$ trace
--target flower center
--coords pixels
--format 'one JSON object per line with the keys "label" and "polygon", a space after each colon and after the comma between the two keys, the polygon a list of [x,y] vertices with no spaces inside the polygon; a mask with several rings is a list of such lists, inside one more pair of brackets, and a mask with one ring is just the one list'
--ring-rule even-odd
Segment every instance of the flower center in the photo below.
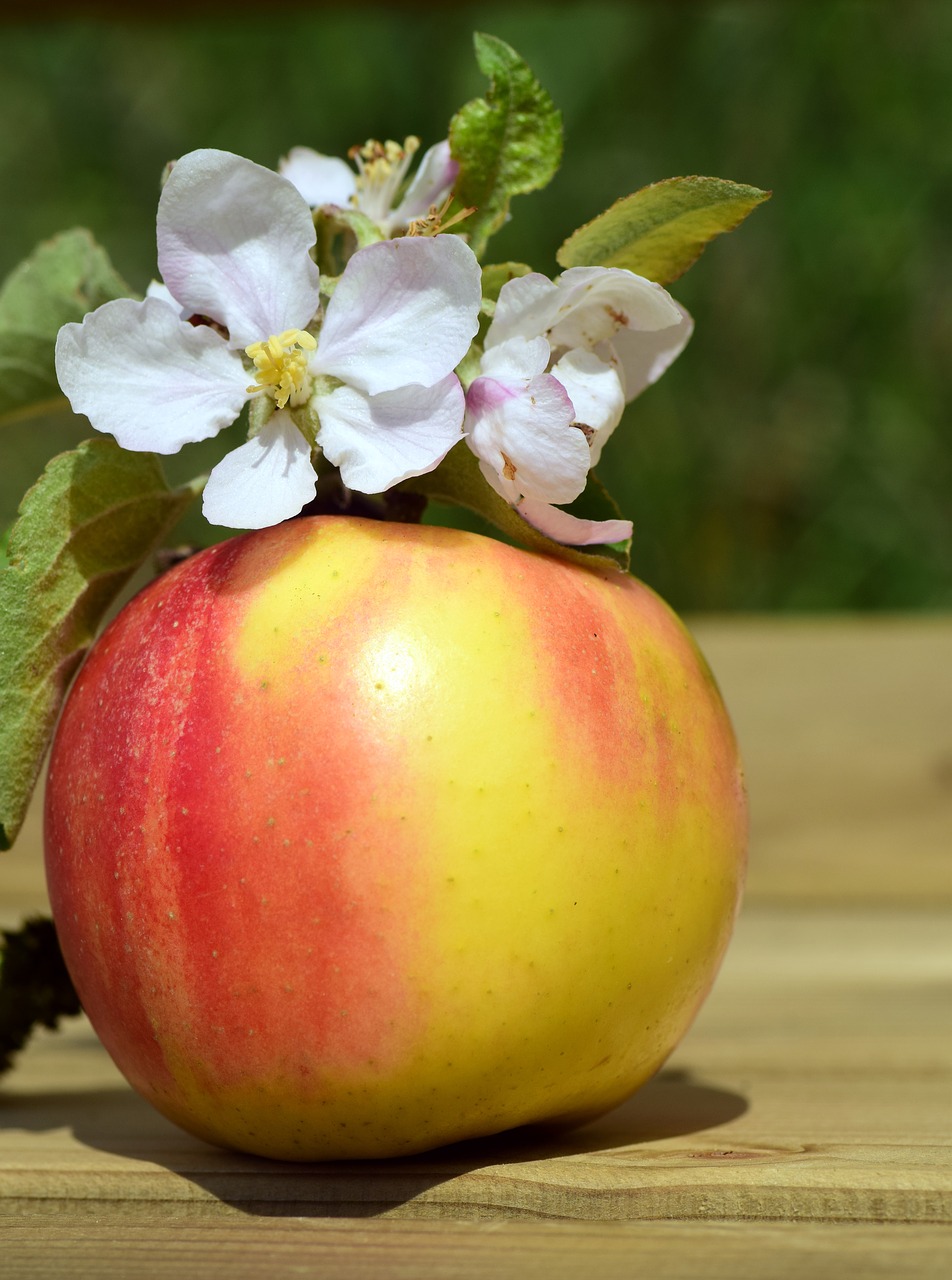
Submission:
{"label": "flower center", "polygon": [[272,335],[266,341],[254,343],[244,349],[255,365],[255,384],[246,389],[251,393],[264,390],[272,394],[278,408],[284,408],[287,404],[300,405],[307,400],[310,389],[307,353],[316,349],[317,343],[312,335],[300,329],[290,329],[278,335]]}
{"label": "flower center", "polygon": [[378,222],[384,221],[394,205],[401,184],[420,143],[419,137],[411,136],[406,138],[402,146],[391,139],[383,143],[370,139],[361,147],[353,147],[349,153],[358,170],[357,183],[357,205],[367,216]]}

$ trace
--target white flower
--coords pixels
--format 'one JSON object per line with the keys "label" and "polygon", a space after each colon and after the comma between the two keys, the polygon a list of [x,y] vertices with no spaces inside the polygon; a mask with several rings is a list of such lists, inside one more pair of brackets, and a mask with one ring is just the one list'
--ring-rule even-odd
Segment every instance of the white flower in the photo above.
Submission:
{"label": "white flower", "polygon": [[479,267],[468,246],[453,236],[383,242],[358,251],[351,257],[320,323],[320,280],[309,251],[315,239],[310,209],[292,184],[270,171],[229,153],[202,149],[183,157],[173,168],[160,199],[157,223],[158,261],[164,285],[152,287],[144,302],[122,299],[107,303],[58,334],[55,363],[61,386],[75,409],[126,449],[175,454],[184,444],[209,438],[234,421],[248,398],[273,397],[275,409],[255,435],[213,467],[204,494],[204,512],[211,522],[238,528],[260,528],[295,515],[315,493],[312,444],[340,467],[345,485],[366,492],[380,492],[401,480],[433,469],[460,436],[464,396],[453,371],[477,330]]}
{"label": "white flower", "polygon": [[588,445],[582,432],[574,428],[575,409],[561,382],[546,372],[550,356],[549,344],[542,336],[531,339],[516,337],[486,351],[481,360],[481,373],[468,390],[466,425],[468,442],[488,483],[514,507],[526,496],[556,502],[570,502],[583,490],[590,463]]}
{"label": "white flower", "polygon": [[692,330],[691,318],[660,286],[619,268],[582,267],[569,269],[554,281],[535,273],[506,282],[500,293],[487,334],[478,377],[469,386],[465,427],[468,440],[489,483],[532,524],[558,541],[579,545],[620,540],[631,535],[628,521],[583,521],[551,505],[573,501],[584,488],[588,472],[620,420],[625,405],[659,377],[685,346]]}
{"label": "white flower", "polygon": [[356,172],[339,158],[326,156],[305,147],[296,147],[279,163],[279,172],[295,186],[312,208],[332,205],[355,208],[377,224],[385,236],[404,230],[415,220],[425,217],[432,206],[440,206],[451,192],[459,167],[450,154],[449,142],[445,140],[428,149],[402,199],[397,199],[414,155],[419,147],[419,138],[410,136],[402,146],[392,141],[381,143],[372,140],[350,152],[357,168]]}

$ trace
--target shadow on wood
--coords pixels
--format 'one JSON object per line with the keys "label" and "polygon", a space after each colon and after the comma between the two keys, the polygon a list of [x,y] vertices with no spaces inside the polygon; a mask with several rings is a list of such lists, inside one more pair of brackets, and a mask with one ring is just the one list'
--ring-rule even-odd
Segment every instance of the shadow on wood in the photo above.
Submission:
{"label": "shadow on wood", "polygon": [[214,1148],[178,1130],[131,1091],[121,1088],[76,1092],[0,1096],[0,1129],[40,1132],[66,1128],[86,1147],[120,1158],[128,1192],[138,1170],[154,1175],[157,1167],[176,1176],[164,1186],[169,1200],[192,1200],[195,1193],[173,1183],[182,1178],[200,1189],[198,1199],[213,1198],[240,1212],[270,1216],[368,1217],[390,1212],[441,1187],[440,1205],[450,1213],[455,1197],[446,1185],[458,1179],[469,1211],[483,1177],[497,1184],[506,1180],[506,1168],[550,1161],[553,1174],[594,1154],[610,1161],[629,1149],[662,1140],[703,1132],[733,1120],[747,1111],[747,1102],[740,1094],[693,1080],[688,1073],[668,1069],[621,1106],[597,1120],[570,1131],[539,1127],[523,1128],[487,1138],[466,1141],[412,1157],[389,1160],[298,1164],[265,1160]]}

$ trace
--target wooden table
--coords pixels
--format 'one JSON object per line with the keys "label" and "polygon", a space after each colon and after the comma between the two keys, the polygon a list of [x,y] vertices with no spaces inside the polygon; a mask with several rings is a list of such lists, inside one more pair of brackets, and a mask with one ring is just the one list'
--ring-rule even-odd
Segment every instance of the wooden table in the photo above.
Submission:
{"label": "wooden table", "polygon": [[[702,619],[693,627],[721,682],[745,751],[753,806],[752,862],[745,910],[719,982],[696,1024],[658,1078],[616,1112],[559,1140],[517,1133],[391,1163],[287,1166],[220,1152],[178,1132],[132,1095],[84,1023],[36,1038],[0,1089],[0,1276],[202,1276],[557,1277],[923,1277],[952,1275],[952,1087],[952,946],[952,618],[846,620]],[[44,905],[36,816],[20,845],[0,860],[0,924]]]}

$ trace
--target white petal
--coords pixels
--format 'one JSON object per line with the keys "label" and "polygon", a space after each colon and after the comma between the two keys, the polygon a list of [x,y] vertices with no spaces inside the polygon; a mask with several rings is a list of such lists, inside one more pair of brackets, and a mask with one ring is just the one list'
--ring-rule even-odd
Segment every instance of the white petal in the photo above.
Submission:
{"label": "white petal", "polygon": [[556,319],[560,295],[557,285],[540,273],[531,273],[506,282],[501,288],[495,309],[493,320],[487,331],[485,345],[487,350],[515,336],[533,338],[546,332]]}
{"label": "white petal", "polygon": [[520,492],[514,481],[499,471],[477,453],[473,445],[472,438],[468,436],[467,443],[471,449],[477,456],[480,470],[484,478],[493,490],[497,493],[508,503],[514,507],[518,504],[521,496]]}
{"label": "white petal", "polygon": [[480,363],[481,374],[504,381],[535,377],[545,372],[549,361],[550,348],[546,339],[542,337],[528,339],[518,335],[485,351]]}
{"label": "white petal", "polygon": [[596,465],[605,442],[619,423],[625,406],[625,394],[618,372],[592,352],[577,349],[567,353],[552,369],[552,373],[566,389],[575,409],[575,422],[591,429],[593,433],[589,438],[590,465]]}
{"label": "white petal", "polygon": [[228,328],[231,345],[239,349],[290,328],[305,328],[318,309],[319,273],[308,252],[316,239],[309,205],[286,179],[241,157],[215,150],[198,150],[177,161],[163,189],[157,217],[158,260],[162,278],[188,315],[197,314],[212,318]]}
{"label": "white petal", "polygon": [[351,387],[341,387],[314,400],[321,422],[317,440],[327,458],[339,467],[345,486],[364,493],[381,493],[403,480],[433,470],[453,445],[461,439],[464,402],[462,389],[456,376],[451,374],[433,387],[410,386],[371,397]]}
{"label": "white petal", "polygon": [[406,226],[411,220],[424,216],[432,205],[440,206],[451,190],[459,171],[459,164],[451,158],[449,140],[445,140],[428,149],[423,156],[403,199],[393,212],[390,221],[393,226]]}
{"label": "white petal", "polygon": [[567,270],[558,279],[559,300],[557,313],[550,326],[549,337],[553,348],[594,347],[624,329],[657,330],[680,324],[681,314],[673,299],[661,286],[621,268],[581,267]]}
{"label": "white petal", "polygon": [[478,328],[481,273],[475,256],[464,242],[451,234],[430,238],[401,238],[364,247],[351,256],[330,301],[312,367],[315,371],[330,374],[372,395],[413,384],[429,387],[444,379],[464,357]]}
{"label": "white petal", "polygon": [[309,205],[315,208],[327,205],[347,207],[356,191],[356,174],[342,159],[323,155],[309,148],[298,146],[279,162],[279,173],[293,184]]}
{"label": "white petal", "polygon": [[95,430],[111,433],[124,449],[172,454],[185,444],[209,438],[234,421],[246,399],[248,376],[240,359],[213,329],[182,322],[172,307],[159,298],[146,298],[142,303],[129,299],[112,300],[86,316],[81,324],[68,324],[60,330],[56,345],[56,376],[76,413],[86,414]]}
{"label": "white petal", "polygon": [[632,523],[626,520],[614,520],[598,521],[583,519],[545,503],[526,499],[518,505],[517,510],[529,524],[552,539],[563,544],[578,546],[600,545],[625,541],[632,536]]}
{"label": "white petal", "polygon": [[684,348],[693,331],[693,321],[687,312],[678,305],[680,320],[675,326],[649,332],[626,329],[618,331],[610,344],[619,362],[626,401],[630,401],[660,377]]}
{"label": "white petal", "polygon": [[181,307],[165,284],[156,280],[151,280],[146,289],[146,297],[157,298],[164,302],[175,310],[176,314],[182,319],[188,319],[188,315],[183,315]]}
{"label": "white petal", "polygon": [[310,447],[286,411],[276,411],[256,436],[226,455],[211,471],[203,494],[203,513],[210,523],[230,528],[257,529],[277,524],[296,515],[315,495],[317,478],[310,458]]}
{"label": "white petal", "polygon": [[571,425],[576,413],[562,385],[553,377],[545,374],[518,384],[481,376],[472,383],[468,391],[465,425],[470,446],[479,458],[511,484],[505,486],[508,493],[555,502],[570,502],[583,490],[591,461],[585,434]]}

